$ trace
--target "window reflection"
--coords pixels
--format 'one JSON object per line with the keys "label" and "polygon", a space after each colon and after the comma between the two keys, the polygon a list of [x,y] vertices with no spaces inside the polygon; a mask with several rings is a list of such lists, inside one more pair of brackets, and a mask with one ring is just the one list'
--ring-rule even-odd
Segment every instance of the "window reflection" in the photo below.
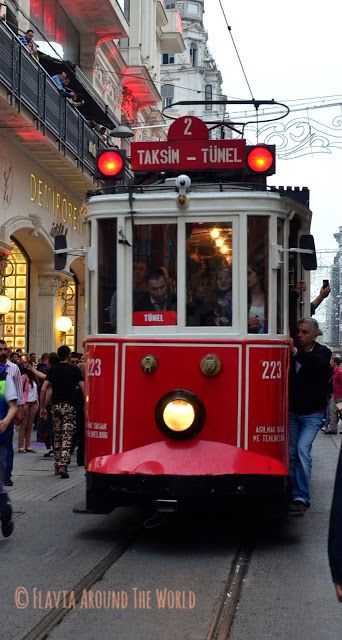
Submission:
{"label": "window reflection", "polygon": [[98,244],[99,248],[98,265],[98,329],[99,333],[116,333],[117,329],[117,308],[116,259],[117,237],[117,224],[116,220],[100,220],[98,228]]}
{"label": "window reflection", "polygon": [[232,223],[188,223],[186,227],[187,231],[187,269],[186,273],[187,285],[187,326],[232,326]]}
{"label": "window reflection", "polygon": [[264,216],[248,216],[248,261],[247,284],[248,320],[248,333],[264,334],[268,331],[267,315],[268,301],[268,280],[267,276],[268,266],[268,217]]}
{"label": "window reflection", "polygon": [[[277,271],[277,334],[284,334],[284,266],[283,261]],[[277,224],[277,242],[279,246],[284,246],[284,220],[278,219]]]}

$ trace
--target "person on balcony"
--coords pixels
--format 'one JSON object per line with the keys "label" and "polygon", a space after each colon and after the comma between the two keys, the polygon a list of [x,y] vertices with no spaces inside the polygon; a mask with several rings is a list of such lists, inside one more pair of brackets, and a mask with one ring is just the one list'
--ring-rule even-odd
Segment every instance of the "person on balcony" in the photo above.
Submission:
{"label": "person on balcony", "polygon": [[70,80],[69,76],[65,79],[64,86],[64,92],[67,99],[70,104],[74,107],[78,107],[83,105],[84,104],[84,100],[82,100],[78,99],[78,95],[77,94],[73,89],[69,88]]}
{"label": "person on balcony", "polygon": [[70,79],[65,71],[61,71],[53,76],[51,78],[56,85],[59,90],[72,106],[78,107],[84,104],[84,100],[78,101],[76,92],[70,88],[69,89]]}
{"label": "person on balcony", "polygon": [[36,44],[34,42],[33,37],[34,33],[32,29],[28,29],[24,35],[20,37],[20,40],[23,45],[30,55],[38,62],[39,62],[38,48]]}
{"label": "person on balcony", "polygon": [[[59,72],[59,73],[52,76],[51,77],[52,80],[63,95],[67,95],[68,91],[67,93],[65,83],[67,81],[68,77],[66,71],[65,72],[64,70]],[[67,90],[70,91],[72,90]]]}

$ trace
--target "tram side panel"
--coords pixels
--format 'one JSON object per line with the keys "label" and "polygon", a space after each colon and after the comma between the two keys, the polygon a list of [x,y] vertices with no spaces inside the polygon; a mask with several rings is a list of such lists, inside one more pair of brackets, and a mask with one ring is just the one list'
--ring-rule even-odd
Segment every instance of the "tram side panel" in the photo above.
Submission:
{"label": "tram side panel", "polygon": [[85,439],[85,445],[86,463],[98,456],[109,455],[116,452],[116,428],[118,407],[117,402],[120,382],[118,365],[119,355],[119,345],[113,342],[95,343],[86,342],[85,348],[86,362],[86,374],[85,378],[86,396]]}
{"label": "tram side panel", "polygon": [[288,344],[270,344],[266,345],[258,344],[246,344],[245,391],[244,442],[244,448],[260,454],[281,460],[288,467],[288,453],[289,449],[288,428],[288,383],[289,353]]}

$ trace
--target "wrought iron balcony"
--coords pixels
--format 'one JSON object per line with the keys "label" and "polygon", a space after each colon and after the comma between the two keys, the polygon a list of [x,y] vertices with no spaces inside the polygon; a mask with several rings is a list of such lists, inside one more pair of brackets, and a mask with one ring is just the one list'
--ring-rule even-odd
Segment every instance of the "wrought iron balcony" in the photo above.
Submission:
{"label": "wrought iron balcony", "polygon": [[[10,104],[19,115],[24,116],[25,108],[32,114],[35,127],[27,118],[27,127],[25,131],[25,120],[21,119],[17,132],[21,139],[27,142],[40,140],[48,131],[58,143],[58,148],[62,151],[68,150],[76,162],[77,167],[82,171],[86,168],[93,176],[95,169],[95,160],[96,150],[107,146],[102,139],[90,125],[77,108],[73,107],[56,86],[44,68],[30,56],[17,37],[8,27],[5,23],[0,21],[0,96],[2,95],[3,108],[1,115],[3,126],[7,126],[4,120]],[[15,130],[17,120],[9,114],[8,127]],[[89,102],[94,101],[93,97],[89,95]],[[101,115],[106,119],[106,114],[104,110]],[[107,118],[109,127],[111,121]]]}

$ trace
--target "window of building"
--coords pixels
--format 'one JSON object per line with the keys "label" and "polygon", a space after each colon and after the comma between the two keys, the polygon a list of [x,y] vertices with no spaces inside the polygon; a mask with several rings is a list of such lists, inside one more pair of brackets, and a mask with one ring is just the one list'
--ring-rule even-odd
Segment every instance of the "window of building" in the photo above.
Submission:
{"label": "window of building", "polygon": [[162,64],[174,64],[175,62],[175,56],[174,54],[164,53],[166,54],[162,54]]}
{"label": "window of building", "polygon": [[162,105],[163,108],[169,107],[173,102],[174,100],[174,89],[173,85],[168,84],[161,86]]}
{"label": "window of building", "polygon": [[171,9],[176,7],[176,5],[175,0],[165,0],[165,8],[167,9]]}
{"label": "window of building", "polygon": [[124,0],[124,7],[123,9],[125,17],[129,22],[130,16],[130,0]]}
{"label": "window of building", "polygon": [[200,8],[198,4],[194,2],[188,2],[188,13],[192,15],[199,15],[199,12]]}
{"label": "window of building", "polygon": [[190,62],[193,67],[197,66],[198,60],[198,48],[197,44],[193,42],[190,46]]}
{"label": "window of building", "polygon": [[12,249],[5,272],[4,285],[6,295],[12,300],[12,306],[10,312],[5,315],[3,321],[3,336],[9,346],[22,349],[24,350],[28,348],[27,342],[28,328],[28,297],[29,260],[23,249],[13,240],[11,240]]}
{"label": "window of building", "polygon": [[[205,86],[205,100],[209,100],[212,101],[212,96],[213,94],[212,89],[212,85],[209,84]],[[212,104],[206,104],[205,106],[205,110],[212,110]]]}

